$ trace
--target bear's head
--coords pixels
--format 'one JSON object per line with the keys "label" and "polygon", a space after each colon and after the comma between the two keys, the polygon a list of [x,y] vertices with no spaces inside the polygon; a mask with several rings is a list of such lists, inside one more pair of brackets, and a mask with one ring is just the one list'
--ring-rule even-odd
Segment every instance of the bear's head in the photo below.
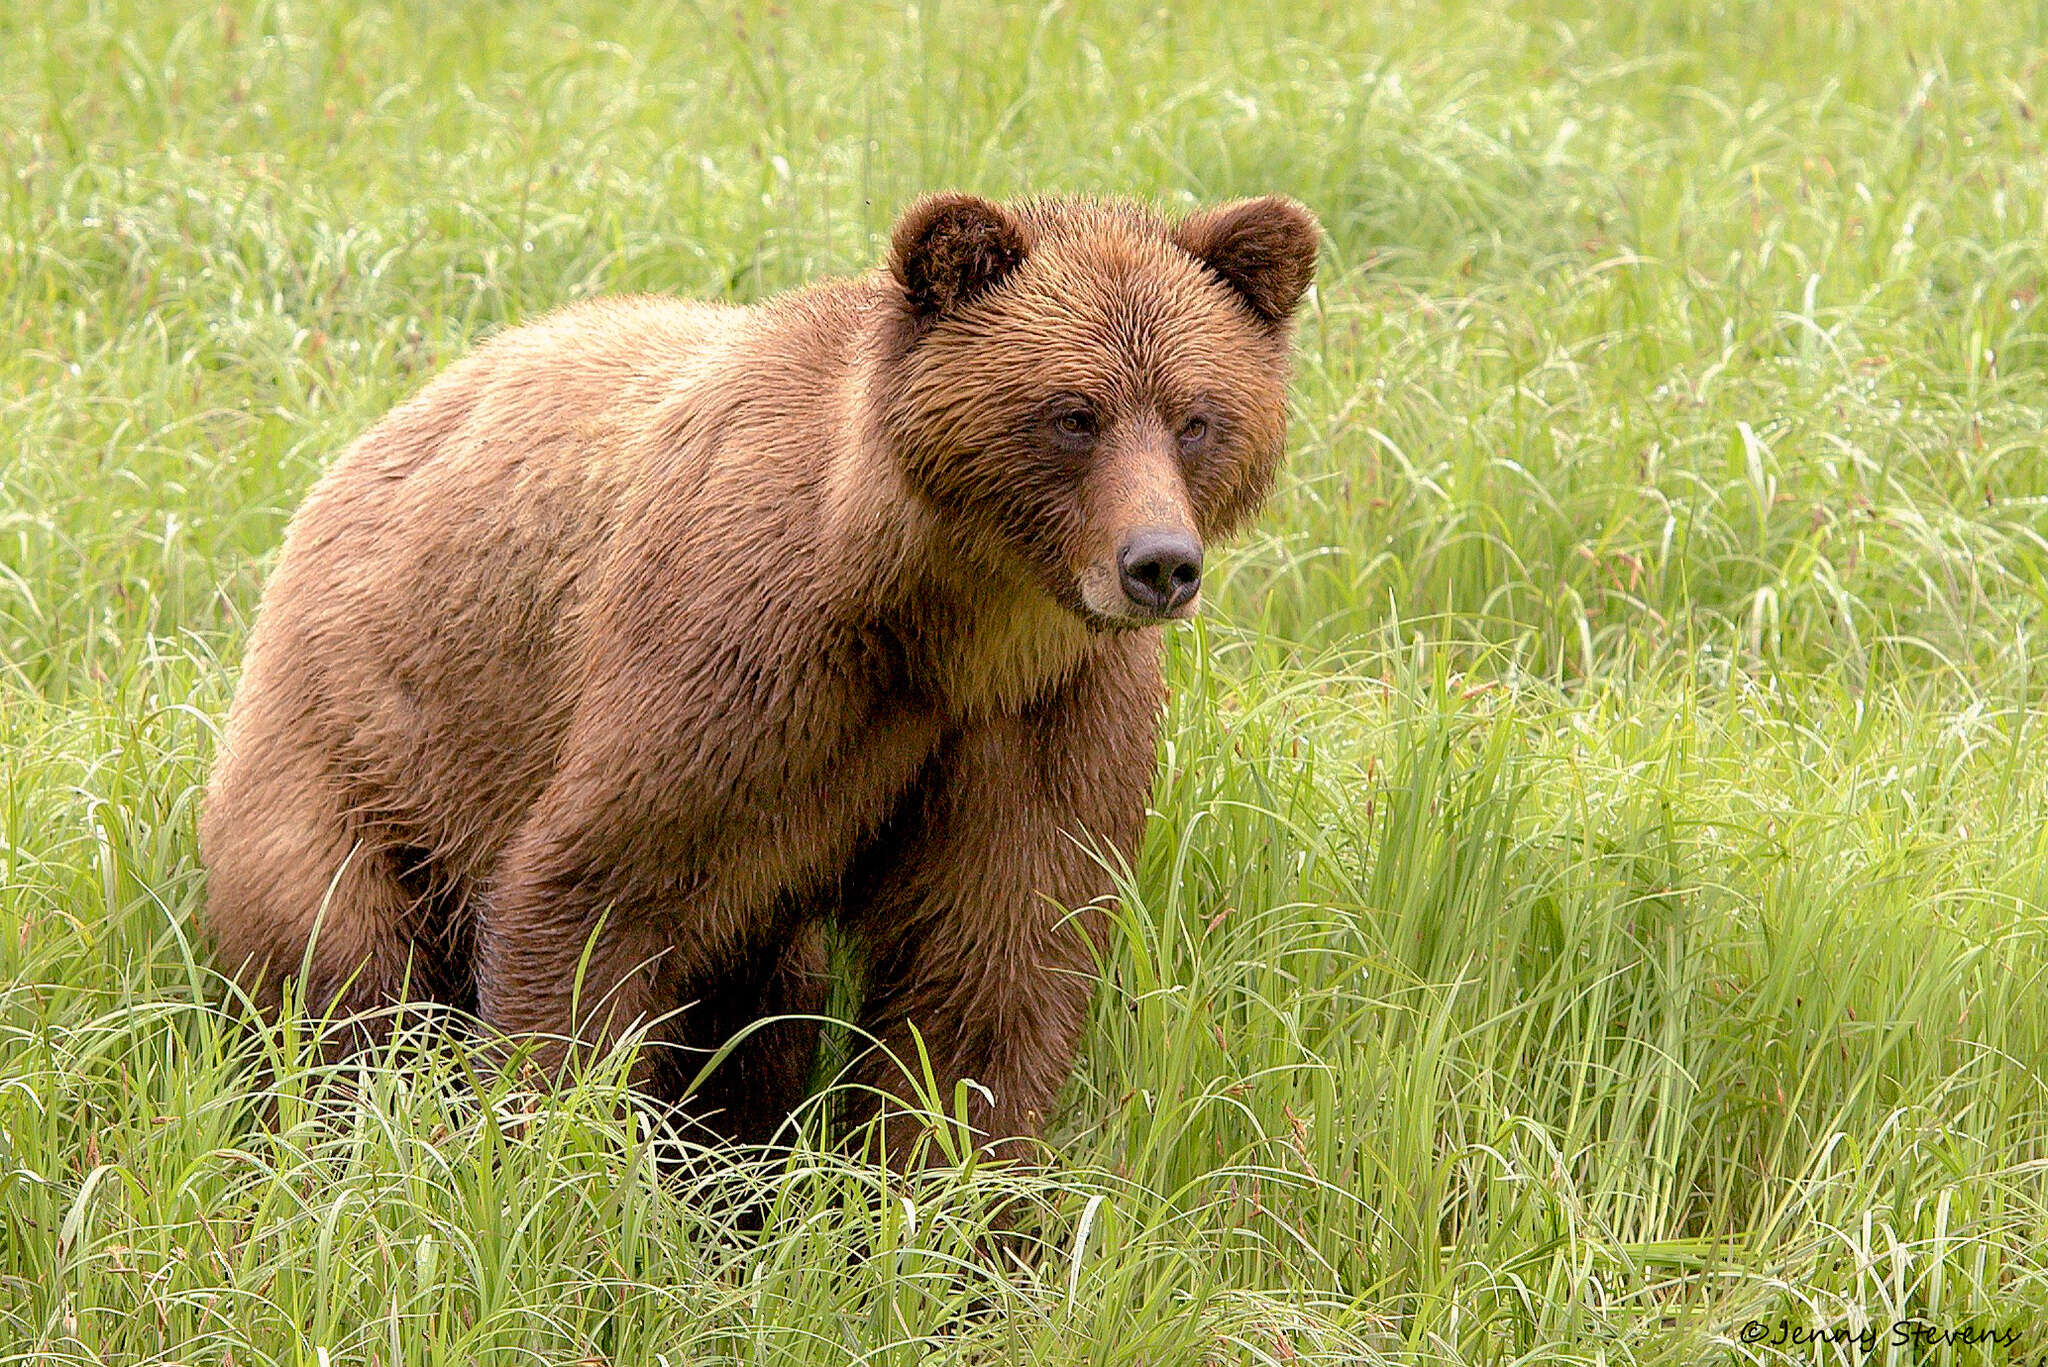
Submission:
{"label": "bear's head", "polygon": [[1241,527],[1268,493],[1283,454],[1292,316],[1314,274],[1318,225],[1302,205],[1279,197],[1237,201],[1169,224],[1133,203],[1072,199],[1036,200],[1010,206],[950,193],[914,203],[895,227],[890,270],[894,330],[880,396],[883,431],[911,488],[935,509],[981,574],[1029,577],[1042,591],[1098,629],[1142,627],[1195,612],[1205,546]]}

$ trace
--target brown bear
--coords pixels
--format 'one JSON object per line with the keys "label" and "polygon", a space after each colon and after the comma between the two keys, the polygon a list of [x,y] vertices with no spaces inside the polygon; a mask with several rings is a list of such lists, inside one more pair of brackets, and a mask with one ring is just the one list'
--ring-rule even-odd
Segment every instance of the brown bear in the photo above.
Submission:
{"label": "brown bear", "polygon": [[[1068,1072],[1092,994],[1114,859],[1135,854],[1155,773],[1162,624],[1196,610],[1204,547],[1242,525],[1269,491],[1283,452],[1292,316],[1316,266],[1318,227],[1305,208],[1279,197],[1237,202],[1169,223],[1134,203],[1047,198],[1005,206],[954,193],[919,200],[896,225],[888,269],[741,307],[637,297],[576,304],[483,344],[349,447],[296,512],[264,596],[203,812],[208,919],[218,952],[270,1010],[292,976],[309,1010],[369,1011],[405,999],[447,1002],[508,1035],[537,1038],[550,1067],[637,1024],[648,1031],[639,1084],[678,1103],[710,1051],[765,1017],[817,1015],[825,999],[824,927],[837,926],[866,973],[858,1026],[879,1043],[851,1070],[863,1096],[910,1097],[896,1057],[915,1060],[914,1026],[944,1097],[972,1078],[970,1123],[990,1142],[1032,1136]],[[802,1101],[819,1042],[816,1021],[794,1018],[752,1031],[683,1106],[724,1138],[767,1141]],[[893,1151],[914,1132],[892,1105]]]}

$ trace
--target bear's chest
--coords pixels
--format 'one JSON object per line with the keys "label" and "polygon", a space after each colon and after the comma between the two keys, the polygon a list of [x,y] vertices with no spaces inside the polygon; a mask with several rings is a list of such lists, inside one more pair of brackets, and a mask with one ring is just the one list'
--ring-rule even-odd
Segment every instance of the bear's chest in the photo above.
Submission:
{"label": "bear's chest", "polygon": [[949,745],[1032,707],[1072,678],[1092,647],[1086,627],[1055,605],[1022,598],[968,614],[868,622],[852,632],[827,629],[791,660],[784,687],[758,710],[735,699],[721,717],[720,739],[689,768],[708,782],[700,812],[709,838],[699,845],[713,881],[724,885],[737,905],[832,890],[847,876],[849,867],[923,786],[948,781],[939,760]]}
{"label": "bear's chest", "polygon": [[926,632],[908,664],[908,688],[944,730],[967,729],[1028,710],[1064,686],[1087,659],[1096,642],[1086,626],[1071,613],[1037,593],[1008,594],[977,604],[977,610],[946,622],[936,630]]}

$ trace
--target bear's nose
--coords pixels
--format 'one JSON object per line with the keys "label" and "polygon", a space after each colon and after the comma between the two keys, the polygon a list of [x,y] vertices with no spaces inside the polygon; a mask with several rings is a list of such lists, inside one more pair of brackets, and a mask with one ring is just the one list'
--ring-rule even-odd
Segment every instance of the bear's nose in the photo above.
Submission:
{"label": "bear's nose", "polygon": [[1192,599],[1200,588],[1202,548],[1192,536],[1182,531],[1149,529],[1132,532],[1117,556],[1122,586],[1128,599],[1147,613],[1169,615]]}

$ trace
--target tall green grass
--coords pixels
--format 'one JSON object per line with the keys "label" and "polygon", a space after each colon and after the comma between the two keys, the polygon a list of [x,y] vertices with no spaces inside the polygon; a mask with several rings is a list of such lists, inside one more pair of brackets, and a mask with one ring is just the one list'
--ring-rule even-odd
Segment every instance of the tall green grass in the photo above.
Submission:
{"label": "tall green grass", "polygon": [[[2048,624],[2047,15],[2036,6],[1717,3],[854,7],[264,3],[185,7],[61,0],[0,12],[0,1361],[357,1364],[508,1362],[2000,1362],[2048,1353],[2048,725],[2038,641]],[[263,573],[293,502],[344,441],[487,331],[593,293],[657,289],[743,300],[873,263],[898,205],[942,187],[1143,194],[1166,207],[1279,189],[1311,203],[1328,229],[1324,270],[1302,325],[1292,468],[1259,530],[1215,570],[1211,615],[1176,635],[1157,819],[1126,893],[1100,1004],[1042,1172],[944,1166],[904,1182],[817,1149],[667,1167],[617,1101],[621,1059],[552,1097],[474,1075],[449,1045],[328,1077],[297,1029],[250,1036],[196,939],[195,803]],[[1888,1327],[1915,1315],[1936,1327],[2016,1330],[2016,1347],[1901,1348]],[[1741,1342],[1778,1323],[1879,1332],[1877,1349]]]}

